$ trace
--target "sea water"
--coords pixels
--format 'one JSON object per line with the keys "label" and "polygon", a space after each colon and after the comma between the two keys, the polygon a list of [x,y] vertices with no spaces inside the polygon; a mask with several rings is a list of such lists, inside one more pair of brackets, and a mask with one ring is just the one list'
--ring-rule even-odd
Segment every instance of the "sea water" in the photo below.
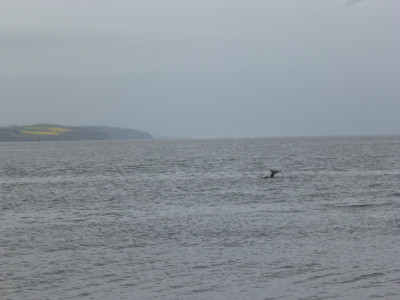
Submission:
{"label": "sea water", "polygon": [[[125,141],[0,143],[0,299],[11,299],[278,299],[400,299],[400,136],[379,136],[375,137],[330,137]],[[282,170],[273,178],[264,178],[271,168]]]}

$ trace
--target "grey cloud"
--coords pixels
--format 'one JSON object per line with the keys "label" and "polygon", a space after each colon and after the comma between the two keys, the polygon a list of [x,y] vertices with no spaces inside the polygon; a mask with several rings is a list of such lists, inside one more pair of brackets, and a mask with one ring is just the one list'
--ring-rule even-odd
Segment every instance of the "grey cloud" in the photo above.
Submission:
{"label": "grey cloud", "polygon": [[0,100],[7,109],[0,112],[2,125],[32,123],[62,123],[73,125],[109,125],[135,128],[148,131],[155,135],[169,135],[202,137],[211,136],[256,136],[391,133],[400,131],[397,114],[398,99],[400,92],[398,85],[400,43],[395,37],[398,31],[395,3],[391,1],[368,1],[358,9],[344,10],[342,1],[224,1],[81,1],[77,2],[65,1],[9,1],[0,10]]}

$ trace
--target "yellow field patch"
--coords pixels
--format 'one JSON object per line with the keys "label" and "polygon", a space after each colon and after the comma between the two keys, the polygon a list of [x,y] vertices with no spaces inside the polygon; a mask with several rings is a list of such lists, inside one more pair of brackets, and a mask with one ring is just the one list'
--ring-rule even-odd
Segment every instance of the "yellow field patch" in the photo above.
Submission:
{"label": "yellow field patch", "polygon": [[24,130],[18,130],[22,133],[28,134],[45,135],[59,135],[62,133],[66,132],[71,131],[71,129],[56,127],[29,127],[31,128],[27,128]]}
{"label": "yellow field patch", "polygon": [[52,132],[62,133],[65,132],[71,131],[71,129],[64,128],[54,127],[49,127],[48,129]]}

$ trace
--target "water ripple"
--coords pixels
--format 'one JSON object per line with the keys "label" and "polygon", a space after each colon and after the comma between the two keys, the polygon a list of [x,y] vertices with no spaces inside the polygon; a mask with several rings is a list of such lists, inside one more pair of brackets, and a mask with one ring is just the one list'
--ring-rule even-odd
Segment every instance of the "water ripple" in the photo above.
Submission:
{"label": "water ripple", "polygon": [[[2,147],[0,183],[0,299],[21,299],[245,299],[398,299],[400,278],[398,247],[400,241],[399,196],[400,156],[398,152],[399,137],[365,137],[359,138],[235,139],[127,142],[25,143],[5,143]],[[284,170],[273,179],[260,179],[273,166]]]}

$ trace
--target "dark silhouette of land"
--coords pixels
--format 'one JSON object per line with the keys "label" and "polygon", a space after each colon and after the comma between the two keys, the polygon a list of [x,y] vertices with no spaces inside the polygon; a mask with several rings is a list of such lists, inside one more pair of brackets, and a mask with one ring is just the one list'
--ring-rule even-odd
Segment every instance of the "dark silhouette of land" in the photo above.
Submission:
{"label": "dark silhouette of land", "polygon": [[0,141],[57,141],[80,140],[144,140],[153,139],[153,137],[147,132],[137,130],[103,126],[70,126],[47,124],[34,124],[36,125],[22,126],[12,126],[0,128]]}

